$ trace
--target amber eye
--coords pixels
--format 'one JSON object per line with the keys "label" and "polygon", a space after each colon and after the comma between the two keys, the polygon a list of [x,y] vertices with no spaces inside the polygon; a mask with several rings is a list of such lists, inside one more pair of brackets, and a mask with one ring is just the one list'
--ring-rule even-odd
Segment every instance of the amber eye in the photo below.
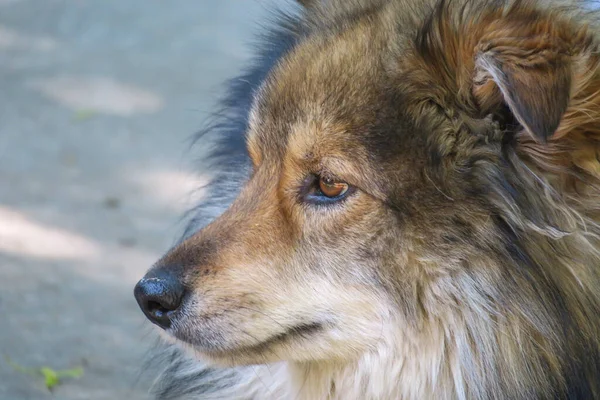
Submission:
{"label": "amber eye", "polygon": [[349,187],[347,183],[335,180],[331,178],[325,177],[321,177],[319,180],[319,189],[321,193],[325,196],[329,198],[333,198],[338,197],[344,195],[348,191]]}

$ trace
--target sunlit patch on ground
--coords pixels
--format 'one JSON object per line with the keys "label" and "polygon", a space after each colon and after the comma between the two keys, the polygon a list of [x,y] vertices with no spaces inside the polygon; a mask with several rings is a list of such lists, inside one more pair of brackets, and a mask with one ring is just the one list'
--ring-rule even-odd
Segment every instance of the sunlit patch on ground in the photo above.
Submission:
{"label": "sunlit patch on ground", "polygon": [[135,170],[128,174],[131,181],[143,190],[148,197],[178,212],[184,212],[194,205],[199,203],[206,194],[205,186],[209,183],[210,177],[207,175],[175,170],[169,171],[162,170],[154,171],[145,171]]}
{"label": "sunlit patch on ground", "polygon": [[85,260],[97,256],[100,251],[99,246],[93,241],[74,233],[57,228],[44,225],[33,220],[19,212],[6,208],[0,207],[0,252],[16,255],[47,259],[70,259]]}
{"label": "sunlit patch on ground", "polygon": [[160,110],[163,106],[164,101],[158,94],[127,84],[122,83],[110,78],[90,76],[76,76],[64,75],[31,82],[31,86],[47,97],[74,111],[87,110],[124,117],[140,113],[152,113]]}
{"label": "sunlit patch on ground", "polygon": [[[41,36],[33,36],[21,33],[5,26],[0,26],[0,50],[13,49],[20,49],[46,52],[54,50],[58,47],[58,43],[53,38]],[[4,4],[8,0],[0,0],[0,5]]]}

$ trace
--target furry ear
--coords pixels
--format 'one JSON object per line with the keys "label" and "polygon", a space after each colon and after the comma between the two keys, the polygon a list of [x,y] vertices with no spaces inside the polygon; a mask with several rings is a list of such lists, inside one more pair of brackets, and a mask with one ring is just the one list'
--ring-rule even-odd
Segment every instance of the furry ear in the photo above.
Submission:
{"label": "furry ear", "polygon": [[467,112],[478,117],[510,111],[512,119],[516,120],[530,136],[544,142],[556,133],[571,102],[581,57],[589,50],[592,36],[588,35],[584,25],[578,27],[564,10],[536,9],[528,0],[514,0],[510,6],[498,1],[483,2],[482,7],[475,8],[471,1],[461,8],[451,1],[440,0],[431,15],[417,35],[416,48],[421,61],[412,67],[412,74],[418,75],[421,68],[435,83],[456,98]]}
{"label": "furry ear", "polygon": [[495,97],[494,90],[487,82],[492,81],[515,118],[532,136],[546,142],[555,133],[568,106],[570,97],[572,74],[569,57],[558,48],[546,48],[534,38],[509,38],[487,42],[476,57],[475,70],[474,94],[483,103],[488,102]]}
{"label": "furry ear", "polygon": [[475,2],[467,2],[468,7],[458,7],[455,2],[441,0],[415,38],[415,57],[406,57],[403,63],[405,74],[399,84],[416,106],[434,103],[450,118],[483,119],[490,115],[499,117],[502,122],[518,122],[523,128],[515,133],[518,154],[536,166],[536,171],[554,176],[552,180],[573,188],[578,188],[573,182],[581,180],[589,187],[589,176],[600,179],[600,62],[600,42],[593,32],[594,22],[586,23],[588,17],[571,9],[559,7],[536,9],[529,0],[513,0],[512,6],[506,6],[504,2],[490,0],[487,7],[469,8]]}
{"label": "furry ear", "polygon": [[484,110],[497,104],[498,95],[508,107],[514,117],[528,133],[539,140],[546,141],[556,132],[570,101],[573,75],[573,54],[576,50],[572,41],[566,35],[570,30],[568,26],[559,26],[548,18],[535,12],[513,9],[504,17],[493,22],[485,28],[483,34],[475,48],[473,94]]}

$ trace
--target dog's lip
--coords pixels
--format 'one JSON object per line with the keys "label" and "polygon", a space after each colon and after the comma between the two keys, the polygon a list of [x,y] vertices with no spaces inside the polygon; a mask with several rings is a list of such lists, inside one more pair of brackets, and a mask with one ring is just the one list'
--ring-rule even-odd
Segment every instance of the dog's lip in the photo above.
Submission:
{"label": "dog's lip", "polygon": [[282,341],[291,337],[300,337],[309,336],[319,332],[323,331],[325,325],[321,322],[314,322],[310,323],[305,323],[293,326],[294,327],[289,328],[283,332],[273,336],[258,344],[278,342]]}
{"label": "dog's lip", "polygon": [[262,341],[257,343],[234,347],[227,349],[204,349],[200,350],[210,355],[221,356],[229,355],[242,352],[243,353],[259,353],[277,344],[300,338],[307,338],[321,332],[325,329],[326,325],[324,322],[314,322],[310,323],[304,323],[293,326],[280,333],[273,335]]}

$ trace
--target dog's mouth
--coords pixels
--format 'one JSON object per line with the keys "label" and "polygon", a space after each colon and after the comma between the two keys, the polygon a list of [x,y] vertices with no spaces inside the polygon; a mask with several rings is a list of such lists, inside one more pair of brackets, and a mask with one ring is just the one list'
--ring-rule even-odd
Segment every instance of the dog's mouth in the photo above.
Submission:
{"label": "dog's mouth", "polygon": [[214,343],[208,345],[204,340],[196,338],[196,340],[183,340],[195,346],[196,350],[209,356],[220,358],[226,358],[241,354],[248,355],[252,354],[257,355],[270,351],[275,347],[281,345],[301,344],[302,341],[312,339],[317,335],[325,331],[326,327],[325,323],[318,322],[299,324],[291,327],[280,333],[278,333],[256,343],[252,343],[240,345],[231,344],[226,346],[215,345]]}
{"label": "dog's mouth", "polygon": [[278,344],[291,341],[291,340],[306,339],[324,331],[324,325],[321,323],[315,322],[313,323],[297,325],[271,337],[255,345],[246,346],[245,350],[260,350],[268,348]]}
{"label": "dog's mouth", "polygon": [[253,353],[261,353],[277,345],[310,338],[324,330],[323,324],[315,322],[316,323],[303,324],[297,325],[288,329],[281,333],[272,336],[256,344],[245,345],[234,349],[234,352]]}

